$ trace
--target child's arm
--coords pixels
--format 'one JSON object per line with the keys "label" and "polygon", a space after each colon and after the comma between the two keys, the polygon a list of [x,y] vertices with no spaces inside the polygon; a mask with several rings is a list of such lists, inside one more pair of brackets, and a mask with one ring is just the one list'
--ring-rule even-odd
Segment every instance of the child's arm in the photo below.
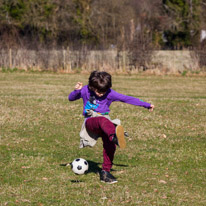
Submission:
{"label": "child's arm", "polygon": [[81,90],[83,86],[83,83],[79,82],[75,85],[75,90]]}
{"label": "child's arm", "polygon": [[154,110],[155,106],[153,105],[151,105],[149,109],[150,113],[151,112]]}
{"label": "child's arm", "polygon": [[129,96],[122,94],[119,93],[113,90],[112,93],[112,101],[118,101],[130,104],[137,106],[139,106],[149,109],[149,111],[153,111],[154,107],[155,106],[151,104],[143,101],[135,97]]}
{"label": "child's arm", "polygon": [[74,101],[81,98],[81,90],[83,86],[84,85],[80,82],[78,82],[75,86],[74,90],[75,88],[75,90],[69,94],[69,98],[68,96],[69,101]]}

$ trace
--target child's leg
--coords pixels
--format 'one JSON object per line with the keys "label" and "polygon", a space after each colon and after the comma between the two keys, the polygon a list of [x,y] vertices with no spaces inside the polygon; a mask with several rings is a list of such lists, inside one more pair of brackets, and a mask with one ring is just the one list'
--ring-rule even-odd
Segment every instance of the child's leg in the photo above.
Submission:
{"label": "child's leg", "polygon": [[110,172],[110,171],[112,167],[114,156],[116,149],[116,145],[112,142],[109,140],[107,136],[102,136],[103,144],[103,160],[102,169],[106,171]]}
{"label": "child's leg", "polygon": [[111,121],[104,117],[90,117],[86,122],[86,128],[93,133],[97,134],[102,137],[103,143],[103,162],[102,169],[106,171],[110,171],[114,157],[115,149],[116,151],[116,146],[112,141],[112,139],[115,133],[115,127],[113,123]]}

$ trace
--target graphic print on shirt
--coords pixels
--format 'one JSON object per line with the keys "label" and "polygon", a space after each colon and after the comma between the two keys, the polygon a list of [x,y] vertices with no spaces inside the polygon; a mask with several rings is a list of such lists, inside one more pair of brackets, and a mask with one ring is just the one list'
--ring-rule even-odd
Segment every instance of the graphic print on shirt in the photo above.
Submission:
{"label": "graphic print on shirt", "polygon": [[95,111],[96,108],[98,108],[99,104],[97,104],[95,96],[90,96],[89,101],[86,103],[84,112],[85,112],[86,115],[87,113],[86,109],[87,110],[91,110]]}

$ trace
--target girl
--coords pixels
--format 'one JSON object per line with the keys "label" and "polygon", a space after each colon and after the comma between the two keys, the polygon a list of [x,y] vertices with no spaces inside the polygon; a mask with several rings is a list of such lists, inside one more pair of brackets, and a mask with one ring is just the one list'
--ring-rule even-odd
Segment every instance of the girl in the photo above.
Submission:
{"label": "girl", "polygon": [[82,98],[83,100],[83,114],[85,118],[80,135],[81,139],[80,144],[80,148],[87,146],[94,146],[98,137],[102,137],[103,145],[103,159],[102,170],[100,173],[100,180],[107,183],[115,183],[118,181],[116,179],[110,172],[112,165],[117,144],[121,148],[125,148],[126,144],[124,136],[124,130],[118,121],[113,121],[109,118],[110,106],[113,101],[118,101],[134,105],[143,107],[149,109],[149,111],[153,111],[154,105],[142,101],[137,98],[121,94],[111,89],[112,85],[112,79],[111,75],[106,72],[94,71],[90,75],[88,85],[85,86],[80,82],[77,83],[74,91],[69,94],[69,100],[72,101]]}

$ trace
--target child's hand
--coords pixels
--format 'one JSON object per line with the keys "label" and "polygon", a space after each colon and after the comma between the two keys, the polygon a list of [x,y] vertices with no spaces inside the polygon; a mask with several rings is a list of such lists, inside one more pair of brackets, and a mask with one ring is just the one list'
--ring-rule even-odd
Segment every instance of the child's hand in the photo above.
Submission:
{"label": "child's hand", "polygon": [[152,112],[154,108],[154,105],[151,105],[149,109],[150,112]]}
{"label": "child's hand", "polygon": [[75,90],[81,90],[83,86],[83,83],[79,82],[75,85]]}

